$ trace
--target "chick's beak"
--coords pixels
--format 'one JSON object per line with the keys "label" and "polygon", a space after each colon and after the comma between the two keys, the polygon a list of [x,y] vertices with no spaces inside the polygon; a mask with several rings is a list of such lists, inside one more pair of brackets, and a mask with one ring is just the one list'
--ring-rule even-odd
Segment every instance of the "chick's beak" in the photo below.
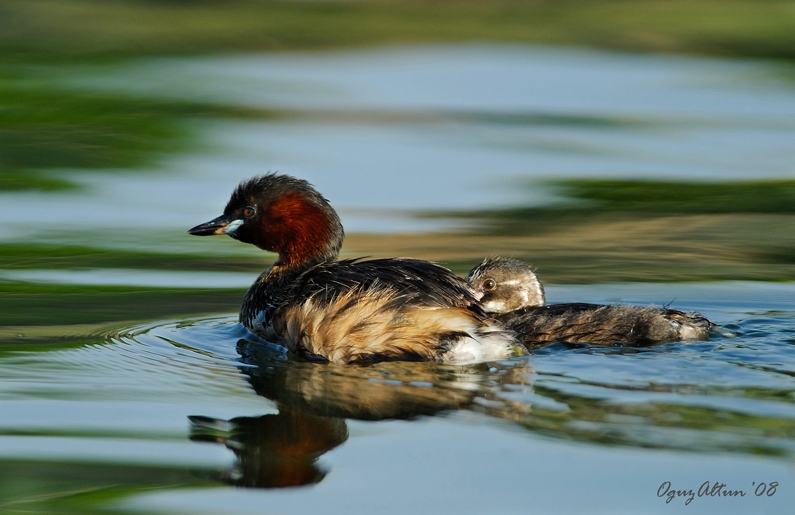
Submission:
{"label": "chick's beak", "polygon": [[238,220],[229,215],[222,215],[208,222],[195,226],[187,232],[192,235],[202,236],[227,234],[231,235],[242,223],[242,220]]}

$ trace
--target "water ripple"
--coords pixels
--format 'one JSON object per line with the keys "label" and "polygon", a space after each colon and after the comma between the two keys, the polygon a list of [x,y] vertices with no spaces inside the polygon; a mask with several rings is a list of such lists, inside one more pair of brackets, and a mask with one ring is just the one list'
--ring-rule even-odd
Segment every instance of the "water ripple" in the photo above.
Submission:
{"label": "water ripple", "polygon": [[0,360],[0,396],[56,396],[60,398],[93,399],[101,398],[158,399],[195,396],[196,389],[200,389],[203,396],[238,394],[248,390],[240,379],[236,364],[235,342],[247,332],[231,316],[177,321],[163,321],[141,325],[99,335],[90,335],[68,347],[44,353],[35,351],[19,352]]}

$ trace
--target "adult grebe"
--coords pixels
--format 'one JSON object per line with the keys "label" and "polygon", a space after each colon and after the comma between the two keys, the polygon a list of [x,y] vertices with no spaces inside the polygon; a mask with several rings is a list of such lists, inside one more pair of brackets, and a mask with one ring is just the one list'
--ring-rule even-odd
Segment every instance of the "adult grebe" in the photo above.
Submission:
{"label": "adult grebe", "polygon": [[250,330],[268,340],[281,344],[306,359],[342,363],[362,363],[388,360],[475,361],[498,359],[511,355],[517,346],[512,333],[493,323],[479,304],[475,293],[468,283],[445,268],[427,261],[401,258],[366,260],[337,260],[345,233],[338,215],[325,198],[306,181],[280,174],[267,174],[242,182],[233,193],[221,216],[188,230],[191,235],[225,235],[279,255],[276,262],[255,281],[244,298],[239,320]]}

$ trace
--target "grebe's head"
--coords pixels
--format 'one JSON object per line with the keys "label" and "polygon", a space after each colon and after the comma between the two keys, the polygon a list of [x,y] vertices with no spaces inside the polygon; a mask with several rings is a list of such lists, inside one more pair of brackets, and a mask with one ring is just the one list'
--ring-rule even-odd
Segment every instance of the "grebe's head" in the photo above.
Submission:
{"label": "grebe's head", "polygon": [[523,262],[514,259],[497,257],[489,257],[470,271],[466,278],[471,287],[475,289],[484,310],[490,313],[506,313],[524,307],[545,305],[545,295],[543,287],[531,267]]}
{"label": "grebe's head", "polygon": [[244,181],[236,188],[227,204],[223,215],[189,230],[189,234],[202,236],[226,234],[242,242],[253,244],[262,249],[279,254],[278,265],[291,265],[337,258],[344,236],[344,232],[338,215],[325,198],[306,181],[288,176],[270,173]]}

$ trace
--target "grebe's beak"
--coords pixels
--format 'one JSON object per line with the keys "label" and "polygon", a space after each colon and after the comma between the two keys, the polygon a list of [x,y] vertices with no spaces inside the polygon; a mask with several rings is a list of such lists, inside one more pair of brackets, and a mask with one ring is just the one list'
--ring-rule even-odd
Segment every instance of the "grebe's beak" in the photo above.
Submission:
{"label": "grebe's beak", "polygon": [[202,236],[215,235],[221,235],[226,234],[231,236],[243,223],[243,220],[237,219],[229,215],[222,215],[208,222],[195,226],[187,232],[192,235]]}

